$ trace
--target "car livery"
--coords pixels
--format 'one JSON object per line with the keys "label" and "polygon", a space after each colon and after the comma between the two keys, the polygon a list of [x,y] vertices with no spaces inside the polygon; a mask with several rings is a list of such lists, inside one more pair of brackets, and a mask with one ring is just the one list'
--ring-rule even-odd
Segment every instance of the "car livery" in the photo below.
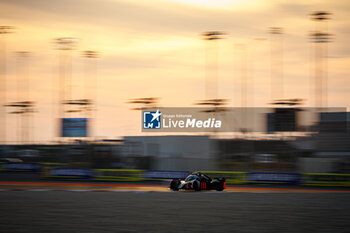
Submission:
{"label": "car livery", "polygon": [[175,179],[172,180],[170,184],[170,189],[174,191],[179,191],[180,189],[185,190],[192,190],[196,191],[207,190],[213,190],[222,191],[224,190],[226,185],[225,180],[225,178],[213,178],[213,179],[206,175],[199,172],[195,172],[187,176],[185,180]]}

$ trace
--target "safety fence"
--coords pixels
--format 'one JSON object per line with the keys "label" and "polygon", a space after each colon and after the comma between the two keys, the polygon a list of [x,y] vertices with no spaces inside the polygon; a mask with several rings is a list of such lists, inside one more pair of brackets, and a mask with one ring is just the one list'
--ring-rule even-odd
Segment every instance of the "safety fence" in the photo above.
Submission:
{"label": "safety fence", "polygon": [[[58,163],[4,163],[0,164],[0,171],[5,172],[25,172],[40,173],[42,178],[47,179],[78,179],[98,181],[124,181],[128,182],[149,181],[167,181],[173,179],[183,179],[191,172],[189,171],[148,170],[128,169],[100,169],[78,168],[72,168],[66,167],[68,164]],[[220,171],[199,171],[213,178],[224,177],[227,184],[268,184],[291,185],[329,186],[350,187],[350,174],[324,173],[308,173],[304,174],[298,173],[285,173],[263,172],[242,172]]]}

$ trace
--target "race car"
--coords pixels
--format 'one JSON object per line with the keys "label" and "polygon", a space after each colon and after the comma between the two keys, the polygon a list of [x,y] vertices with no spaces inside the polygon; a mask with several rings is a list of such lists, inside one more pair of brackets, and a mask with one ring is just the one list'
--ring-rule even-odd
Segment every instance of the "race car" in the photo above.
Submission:
{"label": "race car", "polygon": [[200,191],[203,190],[213,190],[222,191],[224,190],[226,185],[225,182],[225,178],[215,178],[213,179],[206,175],[199,172],[194,172],[187,176],[185,180],[175,179],[172,180],[170,184],[170,189],[174,191],[177,191],[181,189],[188,190]]}

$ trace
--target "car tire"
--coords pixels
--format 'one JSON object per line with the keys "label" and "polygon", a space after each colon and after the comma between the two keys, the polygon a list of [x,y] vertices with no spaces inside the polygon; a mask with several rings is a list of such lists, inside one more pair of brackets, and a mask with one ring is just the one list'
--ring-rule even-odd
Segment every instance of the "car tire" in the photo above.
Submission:
{"label": "car tire", "polygon": [[216,190],[217,191],[223,191],[224,189],[224,184],[225,183],[222,182],[218,183]]}
{"label": "car tire", "polygon": [[174,191],[179,191],[179,187],[178,189],[180,181],[178,180],[172,180],[170,184],[170,189]]}
{"label": "car tire", "polygon": [[199,184],[197,183],[199,182],[194,182],[193,185],[193,189],[196,191],[201,191],[201,188]]}

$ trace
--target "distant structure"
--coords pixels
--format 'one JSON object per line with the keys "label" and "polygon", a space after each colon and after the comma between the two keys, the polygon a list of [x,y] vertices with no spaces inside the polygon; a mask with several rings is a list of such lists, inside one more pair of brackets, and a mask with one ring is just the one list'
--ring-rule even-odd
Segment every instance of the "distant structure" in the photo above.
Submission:
{"label": "distant structure", "polygon": [[58,96],[59,94],[58,101],[59,105],[58,114],[59,118],[63,118],[66,112],[68,111],[65,106],[71,101],[71,93],[72,81],[71,72],[72,66],[71,68],[72,62],[72,52],[75,48],[78,40],[77,38],[63,37],[54,39],[55,47],[59,52],[59,91]]}
{"label": "distant structure", "polygon": [[80,109],[84,115],[88,118],[89,122],[88,133],[89,138],[94,136],[94,117],[96,117],[97,107],[97,91],[98,87],[97,74],[97,60],[99,57],[98,51],[90,50],[85,50],[82,54],[85,59],[85,69],[84,82],[85,88],[84,95],[84,99],[80,100]]}
{"label": "distant structure", "polygon": [[157,97],[145,97],[143,98],[138,98],[132,99],[127,102],[129,104],[134,104],[138,106],[136,107],[131,108],[131,110],[140,110],[144,109],[155,108],[159,107],[159,98]]}
{"label": "distant structure", "polygon": [[[58,81],[59,85],[58,96],[58,112],[59,126],[57,127],[58,131],[57,133],[58,137],[72,137],[76,135],[69,135],[64,133],[65,124],[67,124],[67,132],[73,128],[73,124],[80,124],[79,119],[75,122],[70,118],[72,113],[80,113],[83,111],[80,109],[76,109],[75,106],[87,106],[91,104],[91,100],[87,99],[78,99],[76,100],[72,98],[72,52],[76,47],[77,43],[80,39],[69,37],[63,37],[54,39],[55,48],[59,51],[59,74]],[[82,123],[85,127],[79,127],[82,128],[86,128],[86,119]],[[86,137],[86,131],[81,134],[76,134]]]}
{"label": "distant structure", "polygon": [[315,11],[310,14],[311,20],[315,20],[315,29],[309,35],[312,43],[314,43],[314,62],[315,66],[314,81],[315,82],[314,87],[314,95],[315,107],[320,108],[327,107],[327,75],[327,69],[328,63],[327,65],[328,48],[327,43],[331,42],[331,37],[332,35],[328,33],[327,22],[330,18],[331,13],[326,11]]}
{"label": "distant structure", "polygon": [[205,60],[205,98],[208,99],[213,99],[218,98],[218,55],[219,51],[218,44],[218,40],[223,39],[223,37],[226,33],[219,31],[209,31],[201,34],[202,38],[202,39],[206,41]]}
{"label": "distant structure", "polygon": [[12,33],[15,28],[14,26],[7,26],[4,25],[0,26],[0,37],[2,40],[0,44],[1,48],[0,51],[2,58],[2,62],[0,65],[0,117],[1,115],[0,121],[1,119],[0,126],[1,127],[0,134],[0,141],[5,144],[7,143],[7,119],[6,121],[7,116],[6,111],[7,95],[6,84],[7,86],[6,77],[6,65],[7,67],[6,58],[6,40],[5,36],[10,33]]}
{"label": "distant structure", "polygon": [[284,73],[283,69],[284,64],[283,57],[283,41],[284,29],[281,27],[270,27],[269,30],[270,36],[271,34],[270,41],[270,72],[271,76],[270,80],[271,84],[271,98],[273,101],[280,98],[284,98]]}
{"label": "distant structure", "polygon": [[223,39],[223,37],[227,33],[219,31],[210,31],[201,33],[202,39],[206,41],[205,48],[205,100],[200,100],[195,103],[195,105],[201,105],[199,106],[209,107],[202,112],[211,113],[216,113],[225,111],[224,106],[228,102],[226,99],[222,99],[218,98],[218,63],[219,55],[218,40]]}
{"label": "distant structure", "polygon": [[30,65],[29,62],[30,52],[26,51],[16,51],[17,59],[17,76],[16,74],[17,95],[16,99],[17,101],[9,103],[5,106],[13,108],[14,110],[8,113],[18,115],[17,128],[17,142],[24,143],[33,143],[33,136],[32,129],[34,124],[33,119],[33,115],[36,110],[36,103],[31,99],[29,69]]}

